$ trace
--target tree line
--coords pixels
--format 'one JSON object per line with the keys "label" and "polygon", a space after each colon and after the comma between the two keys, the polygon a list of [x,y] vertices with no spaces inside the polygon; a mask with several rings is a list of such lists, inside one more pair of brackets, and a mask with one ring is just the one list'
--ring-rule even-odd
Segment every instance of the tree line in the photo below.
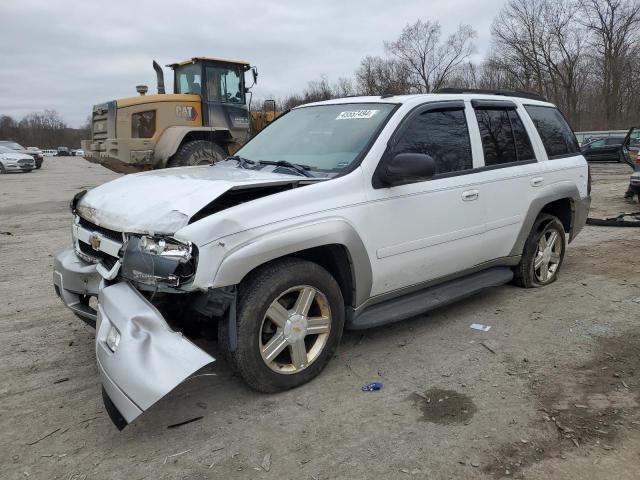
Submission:
{"label": "tree line", "polygon": [[59,114],[53,110],[46,110],[42,112],[34,112],[27,115],[18,121],[7,115],[0,115],[0,140],[12,140],[24,146],[34,146],[44,149],[54,149],[61,145],[71,148],[79,148],[81,140],[90,138],[90,131],[89,122],[81,128],[74,128],[68,127]]}
{"label": "tree line", "polygon": [[491,28],[491,48],[479,63],[471,60],[475,50],[476,31],[470,25],[460,25],[454,33],[444,37],[439,21],[419,20],[406,26],[396,40],[384,41],[384,56],[364,56],[352,78],[340,78],[332,84],[326,76],[310,82],[303,92],[286,97],[279,104],[283,110],[305,103],[353,95],[371,95],[429,93],[445,87],[516,90],[538,93],[559,106],[575,130],[624,129],[640,123],[640,0],[508,0],[493,21]]}

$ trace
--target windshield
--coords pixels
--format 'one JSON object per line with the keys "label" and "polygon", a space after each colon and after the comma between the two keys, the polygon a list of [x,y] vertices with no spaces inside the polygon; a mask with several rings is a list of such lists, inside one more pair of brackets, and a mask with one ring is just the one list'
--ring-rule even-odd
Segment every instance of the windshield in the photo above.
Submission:
{"label": "windshield", "polygon": [[24,148],[19,144],[15,142],[8,142],[4,141],[6,142],[0,142],[0,145],[4,147],[6,147],[13,150],[24,150]]}
{"label": "windshield", "polygon": [[197,64],[189,64],[177,68],[175,76],[175,93],[182,94],[186,94],[188,93],[200,95],[202,82],[201,79],[201,65]]}
{"label": "windshield", "polygon": [[396,105],[387,103],[359,103],[312,106],[294,109],[276,121],[260,133],[238,151],[237,155],[253,161],[285,161],[307,166],[312,170],[338,174],[349,167],[369,143]]}
{"label": "windshield", "polygon": [[15,150],[13,150],[2,145],[0,145],[0,153],[11,153]]}

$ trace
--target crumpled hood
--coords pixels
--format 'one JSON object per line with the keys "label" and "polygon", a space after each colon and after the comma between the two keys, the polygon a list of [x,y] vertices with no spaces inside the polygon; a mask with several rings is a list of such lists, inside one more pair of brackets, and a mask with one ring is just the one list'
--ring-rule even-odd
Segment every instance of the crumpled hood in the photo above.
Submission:
{"label": "crumpled hood", "polygon": [[241,186],[255,186],[300,181],[303,177],[250,170],[227,166],[217,165],[211,166],[172,168],[128,175],[94,188],[82,197],[76,207],[79,214],[86,219],[100,226],[114,230],[132,233],[152,233],[172,234],[188,224],[190,217],[231,188]]}

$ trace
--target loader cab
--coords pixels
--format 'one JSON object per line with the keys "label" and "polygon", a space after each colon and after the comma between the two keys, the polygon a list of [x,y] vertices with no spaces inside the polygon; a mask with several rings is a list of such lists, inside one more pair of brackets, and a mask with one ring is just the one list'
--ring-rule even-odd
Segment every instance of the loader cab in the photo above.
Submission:
{"label": "loader cab", "polygon": [[245,73],[251,71],[253,75],[253,84],[257,78],[255,67],[251,67],[247,62],[200,57],[195,57],[190,60],[169,65],[174,71],[174,94],[198,94],[202,100],[203,126],[210,126],[216,128],[228,128],[234,137],[249,129],[249,119],[246,98],[248,89],[245,83]]}

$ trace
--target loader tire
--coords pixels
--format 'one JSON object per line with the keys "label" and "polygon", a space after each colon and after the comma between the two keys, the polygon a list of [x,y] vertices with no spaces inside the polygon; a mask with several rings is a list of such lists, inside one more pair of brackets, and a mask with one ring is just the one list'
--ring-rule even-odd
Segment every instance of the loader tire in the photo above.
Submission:
{"label": "loader tire", "polygon": [[167,163],[167,167],[195,166],[198,165],[211,165],[225,159],[228,155],[220,146],[212,142],[204,140],[194,140],[181,145],[176,153],[171,157]]}

